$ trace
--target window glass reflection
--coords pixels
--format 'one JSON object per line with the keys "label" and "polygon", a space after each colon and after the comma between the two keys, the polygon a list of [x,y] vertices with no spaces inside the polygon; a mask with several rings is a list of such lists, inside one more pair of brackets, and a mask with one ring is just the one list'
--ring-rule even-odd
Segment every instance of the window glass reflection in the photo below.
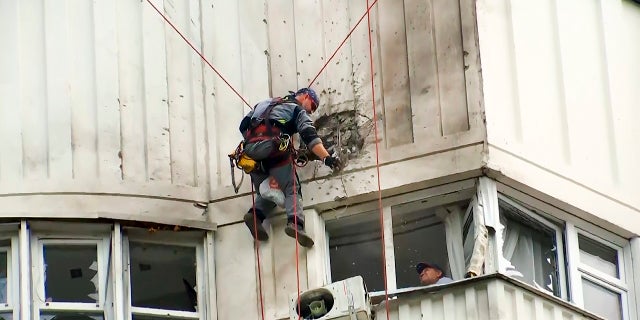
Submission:
{"label": "window glass reflection", "polygon": [[130,265],[132,300],[132,306],[184,311],[197,311],[196,272],[196,252],[194,247],[155,244],[132,242],[130,246]]}
{"label": "window glass reflection", "polygon": [[619,277],[618,259],[617,250],[614,249],[582,235],[579,235],[580,261],[600,271],[617,278]]}
{"label": "window glass reflection", "polygon": [[68,302],[93,303],[98,301],[99,284],[97,254],[97,244],[81,245],[74,245],[46,244],[43,246],[44,262],[45,290],[46,302]]}
{"label": "window glass reflection", "polygon": [[622,307],[620,294],[607,289],[583,278],[582,281],[583,296],[585,309],[608,320],[622,319],[621,307]]}

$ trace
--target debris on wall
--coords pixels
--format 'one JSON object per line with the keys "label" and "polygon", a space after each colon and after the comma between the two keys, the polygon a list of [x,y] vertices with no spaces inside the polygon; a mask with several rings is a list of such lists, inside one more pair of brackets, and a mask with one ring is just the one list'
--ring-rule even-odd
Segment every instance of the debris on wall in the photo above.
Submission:
{"label": "debris on wall", "polygon": [[323,115],[316,119],[315,124],[319,135],[330,153],[336,152],[343,160],[348,160],[357,158],[364,146],[365,140],[365,135],[368,130],[363,131],[358,126],[357,112],[354,110],[348,110],[327,115]]}

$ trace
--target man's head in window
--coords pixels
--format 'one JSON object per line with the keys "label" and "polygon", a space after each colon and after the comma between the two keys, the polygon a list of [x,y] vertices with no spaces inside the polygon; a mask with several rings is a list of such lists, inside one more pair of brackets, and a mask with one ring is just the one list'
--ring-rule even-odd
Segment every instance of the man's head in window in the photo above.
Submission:
{"label": "man's head in window", "polygon": [[416,270],[419,276],[419,279],[422,285],[430,285],[443,283],[442,279],[444,278],[450,281],[450,279],[446,278],[442,268],[436,264],[427,262],[421,262],[416,265]]}

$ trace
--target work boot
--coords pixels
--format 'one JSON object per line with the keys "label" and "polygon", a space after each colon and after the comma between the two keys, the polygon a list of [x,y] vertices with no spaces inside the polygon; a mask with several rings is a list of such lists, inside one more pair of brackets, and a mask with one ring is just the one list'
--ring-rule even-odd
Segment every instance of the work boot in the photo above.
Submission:
{"label": "work boot", "polygon": [[257,225],[257,240],[262,241],[267,241],[269,237],[268,234],[262,225],[262,221],[258,216],[254,223],[254,216],[252,210],[251,210],[245,214],[243,218],[246,225],[250,231],[252,236],[256,239],[256,230],[254,229],[254,225]]}
{"label": "work boot", "polygon": [[295,239],[296,237],[296,230],[297,228],[297,233],[298,241],[300,245],[307,248],[311,248],[314,244],[314,241],[305,233],[304,228],[292,222],[289,222],[286,227],[285,229],[285,233],[289,236]]}

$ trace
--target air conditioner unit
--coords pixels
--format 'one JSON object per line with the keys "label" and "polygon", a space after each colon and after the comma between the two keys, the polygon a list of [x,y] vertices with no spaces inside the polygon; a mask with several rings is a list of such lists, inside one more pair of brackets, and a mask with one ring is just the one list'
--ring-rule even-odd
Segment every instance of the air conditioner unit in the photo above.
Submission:
{"label": "air conditioner unit", "polygon": [[298,295],[295,295],[290,298],[290,320],[308,319],[331,320],[371,320],[371,307],[370,298],[368,294],[363,280],[361,276],[357,276],[336,282],[320,288],[313,289],[303,292],[299,296],[299,305],[298,302]]}

